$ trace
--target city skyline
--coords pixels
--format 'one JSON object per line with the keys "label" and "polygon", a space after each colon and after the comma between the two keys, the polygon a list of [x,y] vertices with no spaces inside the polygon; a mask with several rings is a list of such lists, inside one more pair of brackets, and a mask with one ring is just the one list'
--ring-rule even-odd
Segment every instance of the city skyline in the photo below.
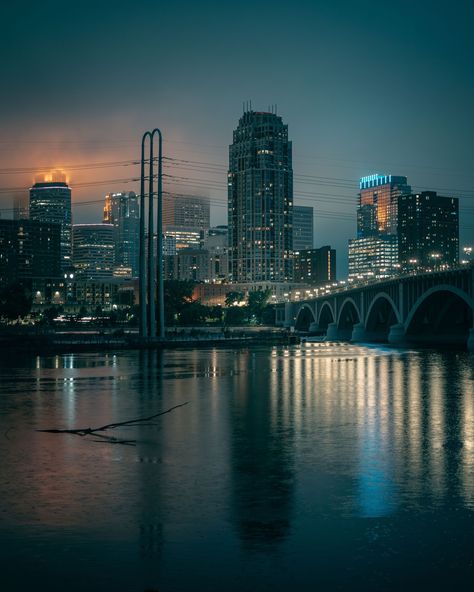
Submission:
{"label": "city skyline", "polygon": [[[408,176],[414,191],[430,190],[460,198],[461,244],[469,243],[474,231],[474,217],[470,139],[474,133],[470,109],[474,96],[474,85],[468,70],[474,47],[468,23],[472,21],[472,7],[456,2],[441,10],[430,2],[430,10],[403,2],[389,8],[373,2],[327,4],[302,2],[293,7],[277,2],[275,13],[258,4],[252,8],[254,16],[245,35],[246,44],[237,52],[228,41],[227,28],[239,30],[245,20],[245,3],[229,24],[229,8],[219,7],[212,20],[205,18],[207,2],[203,6],[186,5],[185,18],[173,7],[150,8],[150,22],[132,47],[125,48],[115,31],[126,28],[132,36],[137,33],[138,19],[129,19],[122,6],[116,6],[112,16],[102,3],[92,23],[78,10],[73,23],[53,3],[40,9],[33,6],[25,19],[13,8],[6,9],[11,28],[2,39],[8,58],[3,80],[11,91],[0,98],[1,169],[26,168],[28,172],[2,175],[0,208],[11,208],[12,194],[4,189],[30,186],[37,168],[69,164],[137,161],[139,137],[155,121],[163,130],[165,157],[211,163],[213,167],[176,168],[168,173],[189,179],[167,180],[173,191],[210,196],[212,226],[226,221],[226,208],[216,203],[226,196],[226,156],[234,123],[242,108],[242,101],[251,99],[256,110],[275,103],[288,125],[294,146],[295,204],[315,207],[315,245],[331,243],[341,255],[339,270],[344,275],[347,239],[354,235],[355,221],[346,211],[356,203],[359,178],[376,172]],[[101,199],[106,192],[138,191],[138,184],[117,182],[86,187],[83,183],[137,177],[138,167],[118,165],[112,167],[69,171],[75,203]],[[255,35],[258,21],[270,32],[283,22],[289,43],[283,58],[275,60],[262,35]],[[80,223],[95,222],[101,205],[74,206],[74,220]],[[42,41],[49,30],[60,40],[67,35],[68,44],[64,56],[54,53],[56,44]],[[61,93],[54,93],[45,64],[54,63],[61,82]],[[150,58],[154,60],[156,76],[145,92],[141,92]],[[157,29],[158,35],[147,36],[148,29],[164,19],[167,30]],[[34,110],[29,106],[30,88],[35,88]],[[81,46],[84,28],[88,34],[88,48]],[[367,42],[377,35],[377,53]],[[104,50],[101,29],[111,41]],[[266,63],[266,75],[262,77],[260,63]],[[16,35],[21,22],[21,47]],[[127,86],[131,92],[114,92]]]}

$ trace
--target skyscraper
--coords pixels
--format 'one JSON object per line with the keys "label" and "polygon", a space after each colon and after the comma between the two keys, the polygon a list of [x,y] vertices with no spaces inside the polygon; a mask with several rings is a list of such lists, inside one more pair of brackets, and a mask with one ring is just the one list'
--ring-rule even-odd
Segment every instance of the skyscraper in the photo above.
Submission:
{"label": "skyscraper", "polygon": [[439,196],[436,192],[426,191],[419,194],[413,194],[400,197],[398,209],[398,231],[399,259],[402,269],[407,271],[411,269],[430,269],[457,265],[459,261],[459,207],[457,198]]}
{"label": "skyscraper", "polygon": [[73,226],[73,260],[76,271],[76,277],[80,279],[93,280],[98,280],[111,278],[113,274],[114,262],[115,238],[114,226],[111,224],[77,224]]}
{"label": "skyscraper", "polygon": [[193,228],[199,230],[204,230],[210,228],[210,200],[204,197],[190,196],[175,196],[165,195],[163,199],[163,223],[165,226]]}
{"label": "skyscraper", "polygon": [[313,207],[305,206],[295,206],[293,208],[293,251],[298,252],[304,250],[313,249],[313,242],[314,238],[313,233]]}
{"label": "skyscraper", "polygon": [[403,176],[385,175],[376,174],[360,178],[360,187],[357,222],[357,238],[373,236],[397,235],[397,214],[398,196],[411,193],[411,188],[407,183],[407,178]]}
{"label": "skyscraper", "polygon": [[115,267],[130,268],[132,276],[137,277],[139,264],[139,201],[137,195],[133,192],[120,192],[106,194],[105,200],[103,222],[107,224],[112,224],[114,228],[114,239],[115,243],[114,258],[114,263]]}
{"label": "skyscraper", "polygon": [[407,183],[407,178],[403,176],[373,174],[360,179],[359,188],[357,215],[357,238],[349,240],[349,277],[367,277],[384,278],[398,273],[400,269],[398,263],[398,203],[400,196],[411,193],[411,188]]}
{"label": "skyscraper", "polygon": [[228,215],[230,274],[232,282],[256,282],[260,281],[281,282],[291,281],[292,275],[293,229],[293,191],[292,146],[288,138],[288,127],[283,123],[282,118],[271,112],[257,112],[250,110],[243,114],[233,135],[233,142],[229,149],[228,194]]}
{"label": "skyscraper", "polygon": [[71,266],[72,239],[71,224],[71,190],[67,184],[65,174],[59,171],[55,171],[47,175],[42,176],[42,180],[34,184],[30,191],[30,220],[48,223],[55,223],[61,225],[61,269],[64,270]]}

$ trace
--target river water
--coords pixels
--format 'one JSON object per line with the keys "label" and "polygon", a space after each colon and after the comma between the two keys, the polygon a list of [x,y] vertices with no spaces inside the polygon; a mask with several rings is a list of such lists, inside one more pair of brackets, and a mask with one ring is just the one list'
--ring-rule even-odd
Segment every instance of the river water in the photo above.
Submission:
{"label": "river water", "polygon": [[[227,591],[472,589],[474,562],[474,376],[472,355],[464,352],[412,351],[346,345],[310,344],[288,348],[211,349],[24,357],[3,352],[0,362],[0,579],[2,590],[132,591]],[[156,424],[117,429],[108,434],[132,441],[130,445],[101,442],[99,438],[39,432],[35,429],[87,427],[152,415],[184,402],[189,403],[157,419]]]}

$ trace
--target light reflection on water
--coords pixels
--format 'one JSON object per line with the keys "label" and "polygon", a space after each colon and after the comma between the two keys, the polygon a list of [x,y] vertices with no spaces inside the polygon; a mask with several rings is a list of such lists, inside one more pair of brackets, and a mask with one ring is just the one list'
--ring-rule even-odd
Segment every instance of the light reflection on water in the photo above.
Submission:
{"label": "light reflection on water", "polygon": [[[0,361],[0,447],[2,466],[0,486],[0,530],[3,570],[11,590],[28,588],[40,579],[51,590],[66,578],[68,590],[78,590],[91,580],[120,589],[205,590],[312,590],[316,586],[395,589],[405,576],[409,582],[472,577],[474,486],[474,392],[472,356],[461,352],[402,351],[380,348],[315,344],[302,347],[87,354],[25,358],[6,356]],[[93,443],[77,436],[37,433],[36,428],[94,426],[153,414],[186,401],[191,403],[159,419],[158,425],[123,428],[114,435],[137,439],[137,447]]]}

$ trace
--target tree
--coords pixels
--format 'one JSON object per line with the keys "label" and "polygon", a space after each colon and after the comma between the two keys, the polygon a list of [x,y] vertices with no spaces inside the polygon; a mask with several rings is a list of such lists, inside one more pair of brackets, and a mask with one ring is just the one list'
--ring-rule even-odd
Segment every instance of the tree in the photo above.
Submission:
{"label": "tree", "polygon": [[0,317],[5,317],[12,320],[28,315],[31,309],[32,299],[30,291],[20,282],[16,282],[3,287],[0,291]]}
{"label": "tree", "polygon": [[271,292],[270,288],[265,290],[258,290],[249,292],[248,297],[248,308],[249,320],[251,317],[255,317],[256,321],[260,323],[262,322],[263,311],[266,308]]}
{"label": "tree", "polygon": [[192,281],[168,280],[164,282],[165,321],[167,326],[176,325],[179,321],[183,311],[192,301],[192,297],[194,285]]}
{"label": "tree", "polygon": [[180,323],[187,325],[201,324],[201,323],[205,322],[207,315],[207,307],[203,305],[198,300],[187,302],[181,311],[179,318]]}
{"label": "tree", "polygon": [[248,308],[245,306],[231,306],[225,310],[225,325],[240,325],[244,323],[246,319],[247,315]]}
{"label": "tree", "polygon": [[244,293],[237,291],[231,291],[226,294],[225,302],[225,306],[228,307],[235,306],[239,303],[244,301],[245,297]]}

